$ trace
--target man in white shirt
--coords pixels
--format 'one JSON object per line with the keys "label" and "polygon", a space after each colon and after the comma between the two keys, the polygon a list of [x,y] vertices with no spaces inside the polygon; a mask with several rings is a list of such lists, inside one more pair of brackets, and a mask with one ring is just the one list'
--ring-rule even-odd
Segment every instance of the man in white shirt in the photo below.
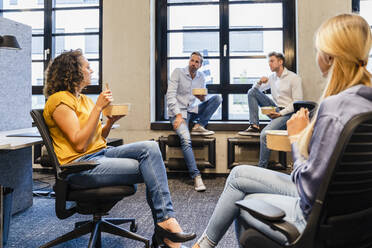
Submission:
{"label": "man in white shirt", "polygon": [[[266,147],[266,130],[286,130],[286,121],[290,118],[294,111],[293,102],[303,100],[303,96],[301,79],[298,75],[284,67],[285,57],[280,53],[273,52],[268,55],[270,68],[273,74],[268,77],[262,77],[248,92],[248,100],[250,120],[250,126],[245,130],[239,133],[239,135],[260,135],[260,155],[259,166],[267,168],[271,151]],[[271,106],[275,107],[276,110],[267,115],[271,118],[271,121],[261,132],[259,128],[258,106],[263,107]],[[272,99],[263,93],[266,89],[271,89]]]}
{"label": "man in white shirt", "polygon": [[[190,133],[188,128],[189,122],[195,123],[195,124],[191,131],[191,135],[198,135],[205,136],[214,134],[214,132],[206,129],[205,127],[210,119],[221,103],[222,99],[219,95],[215,95],[207,99],[205,95],[192,95],[192,89],[199,88],[205,88],[205,79],[203,73],[198,71],[203,62],[203,56],[198,52],[193,52],[190,57],[188,66],[184,68],[176,68],[173,72],[168,82],[167,97],[168,114],[173,127],[180,139],[181,146],[185,161],[191,178],[194,178],[194,186],[196,191],[205,191],[206,189],[201,177],[201,174],[197,167],[192,147]],[[196,99],[199,99],[201,103],[199,105]]]}

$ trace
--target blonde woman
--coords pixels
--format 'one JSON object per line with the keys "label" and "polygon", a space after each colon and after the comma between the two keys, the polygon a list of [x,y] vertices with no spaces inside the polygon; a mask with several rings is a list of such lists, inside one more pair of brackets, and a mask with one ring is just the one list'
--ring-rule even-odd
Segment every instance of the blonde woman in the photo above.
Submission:
{"label": "blonde woman", "polygon": [[[339,136],[345,125],[352,117],[360,113],[372,111],[372,98],[371,75],[366,68],[370,49],[372,44],[370,26],[361,16],[350,14],[344,14],[334,17],[323,23],[316,34],[315,44],[317,49],[317,62],[323,77],[327,78],[327,84],[321,99],[317,114],[310,123],[307,110],[302,109],[292,116],[287,123],[287,129],[291,139],[294,161],[294,171],[289,175],[252,166],[240,166],[233,169],[227,180],[224,191],[219,200],[207,227],[203,235],[193,247],[198,248],[206,248],[215,247],[231,224],[240,214],[239,209],[235,206],[235,202],[244,198],[259,198],[283,209],[286,213],[285,219],[295,225],[300,232],[306,225],[306,219],[311,211],[315,196],[330,158]],[[257,221],[247,213],[242,213],[248,224],[280,241],[285,242],[285,238],[264,224]],[[242,227],[240,223],[236,223],[236,231],[238,235]]]}

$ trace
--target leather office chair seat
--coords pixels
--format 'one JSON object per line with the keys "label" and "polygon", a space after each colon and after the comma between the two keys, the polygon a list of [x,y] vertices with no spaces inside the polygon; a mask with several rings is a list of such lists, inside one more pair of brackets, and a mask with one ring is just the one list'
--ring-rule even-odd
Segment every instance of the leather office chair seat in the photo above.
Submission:
{"label": "leather office chair seat", "polygon": [[[65,219],[76,213],[87,215],[93,215],[93,219],[89,221],[84,221],[75,223],[75,227],[72,231],[61,236],[41,246],[44,248],[53,246],[79,237],[86,234],[91,233],[88,247],[101,247],[101,232],[105,232],[143,242],[146,248],[149,248],[150,243],[148,239],[134,233],[138,229],[133,218],[103,218],[117,203],[125,197],[135,194],[136,190],[136,185],[124,185],[89,188],[82,188],[69,182],[68,175],[92,169],[100,163],[90,161],[74,162],[60,166],[59,162],[54,151],[52,140],[49,133],[49,130],[45,123],[43,116],[43,110],[32,110],[31,115],[42,137],[55,172],[55,182],[54,189],[56,198],[55,201],[55,209],[57,217],[61,219]],[[130,231],[126,230],[116,225],[131,222]],[[67,207],[67,202],[75,202],[73,206]]]}
{"label": "leather office chair seat", "polygon": [[107,213],[117,202],[121,200],[125,197],[135,194],[136,190],[134,186],[113,186],[111,187],[102,187],[94,189],[77,189],[79,190],[70,189],[67,197],[67,201],[72,201],[76,202],[76,212],[82,214]]}

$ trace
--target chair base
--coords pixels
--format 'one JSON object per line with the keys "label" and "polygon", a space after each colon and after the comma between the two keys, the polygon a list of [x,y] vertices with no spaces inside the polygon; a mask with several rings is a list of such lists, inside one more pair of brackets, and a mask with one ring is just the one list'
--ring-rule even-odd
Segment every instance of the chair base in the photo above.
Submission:
{"label": "chair base", "polygon": [[[101,232],[109,233],[115,235],[139,241],[144,243],[146,248],[150,248],[150,241],[147,239],[139,235],[134,233],[137,229],[134,219],[129,219],[109,218],[105,219],[100,216],[95,216],[93,220],[89,221],[77,222],[75,225],[75,229],[39,247],[42,248],[52,247],[54,246],[77,238],[89,233],[91,233],[88,248],[101,248]],[[127,222],[131,222],[130,231],[124,229],[116,225],[118,224],[129,223]]]}

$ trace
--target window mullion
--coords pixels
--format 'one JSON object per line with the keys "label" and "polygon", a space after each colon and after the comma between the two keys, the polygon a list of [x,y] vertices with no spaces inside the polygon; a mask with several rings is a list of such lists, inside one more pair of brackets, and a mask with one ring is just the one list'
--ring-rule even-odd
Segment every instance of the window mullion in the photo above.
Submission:
{"label": "window mullion", "polygon": [[167,88],[168,68],[167,70],[168,63],[163,61],[167,61],[167,41],[168,37],[167,36],[167,0],[158,0],[156,3],[156,13],[158,13],[156,19],[156,38],[157,56],[155,56],[156,72],[156,106],[158,106],[156,109],[156,120],[164,120],[165,112],[165,96]]}
{"label": "window mullion", "polygon": [[98,83],[99,88],[99,92],[102,91],[103,70],[102,60],[103,56],[103,0],[100,0],[99,5],[99,42],[98,46],[99,52],[99,73],[98,77],[99,77]]}
{"label": "window mullion", "polygon": [[[229,29],[228,10],[229,12],[228,5],[228,0],[222,0],[220,3],[220,84],[222,89],[227,87],[229,83],[229,77],[230,73],[229,68]],[[229,104],[228,98],[229,96],[226,91],[222,91],[221,94],[223,99],[222,106],[222,120],[224,121],[228,120],[228,102]]]}
{"label": "window mullion", "polygon": [[296,21],[295,16],[295,11],[296,7],[295,5],[295,1],[291,0],[283,0],[283,51],[285,55],[286,59],[286,67],[290,70],[294,72],[297,72],[296,61],[296,42],[295,23]]}
{"label": "window mullion", "polygon": [[44,70],[47,68],[48,64],[52,57],[52,27],[53,23],[52,8],[52,0],[45,0],[44,3]]}

